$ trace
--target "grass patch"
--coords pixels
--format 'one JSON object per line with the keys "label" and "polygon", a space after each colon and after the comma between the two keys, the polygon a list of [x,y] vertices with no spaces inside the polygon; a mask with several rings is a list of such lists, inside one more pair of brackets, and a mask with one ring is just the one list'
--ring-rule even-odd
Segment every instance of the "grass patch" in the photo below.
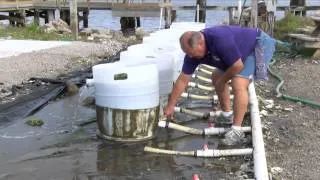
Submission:
{"label": "grass patch", "polygon": [[32,23],[24,27],[9,27],[1,29],[0,30],[0,37],[6,37],[10,36],[14,39],[23,39],[42,40],[54,40],[65,41],[69,41],[73,40],[72,35],[59,34],[55,33],[46,33],[43,28],[39,26],[34,23]]}
{"label": "grass patch", "polygon": [[290,33],[295,33],[299,32],[298,28],[301,28],[307,26],[315,26],[313,20],[307,17],[293,16],[295,15],[289,14],[284,17],[284,18],[280,20],[275,22],[274,35],[275,38],[281,40],[285,41],[289,39],[287,39],[287,34]]}

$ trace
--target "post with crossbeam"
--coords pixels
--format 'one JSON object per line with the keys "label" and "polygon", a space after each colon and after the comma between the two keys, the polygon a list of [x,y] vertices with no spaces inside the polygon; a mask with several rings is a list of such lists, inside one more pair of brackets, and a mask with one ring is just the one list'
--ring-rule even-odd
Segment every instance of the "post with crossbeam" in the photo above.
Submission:
{"label": "post with crossbeam", "polygon": [[166,29],[170,28],[171,22],[172,22],[171,19],[172,14],[171,16],[171,14],[172,8],[167,5],[167,4],[171,3],[171,0],[164,0],[164,2],[166,5],[167,6],[163,9],[165,9],[165,15],[164,13],[165,18],[164,16],[165,22],[165,27]]}
{"label": "post with crossbeam", "polygon": [[70,26],[74,39],[76,40],[78,36],[78,15],[77,4],[77,0],[71,0],[69,1],[70,3]]}
{"label": "post with crossbeam", "polygon": [[251,4],[252,8],[251,13],[251,21],[250,26],[253,27],[257,27],[258,11],[258,4],[257,0],[251,0]]}
{"label": "post with crossbeam", "polygon": [[[302,16],[306,16],[306,12],[305,8],[304,8],[306,4],[306,0],[290,0],[290,6],[291,12],[292,10],[297,17],[297,15]],[[302,8],[300,9],[295,9],[299,7],[300,7]]]}
{"label": "post with crossbeam", "polygon": [[197,6],[195,6],[200,8],[196,8],[195,22],[199,22],[197,21],[204,23],[205,23],[206,19],[206,0],[197,0],[196,3]]}

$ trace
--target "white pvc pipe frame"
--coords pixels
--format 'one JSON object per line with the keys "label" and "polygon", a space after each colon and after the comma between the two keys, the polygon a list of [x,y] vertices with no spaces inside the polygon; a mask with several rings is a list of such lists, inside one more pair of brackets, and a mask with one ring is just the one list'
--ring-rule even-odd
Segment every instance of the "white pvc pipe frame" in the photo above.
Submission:
{"label": "white pvc pipe frame", "polygon": [[180,155],[188,156],[201,157],[218,157],[227,156],[244,155],[248,155],[252,154],[253,149],[252,148],[238,149],[219,150],[211,149],[205,149],[190,151],[179,151],[167,150],[149,147],[147,145],[144,149],[144,151],[149,152],[157,153],[161,154]]}
{"label": "white pvc pipe frame", "polygon": [[[200,100],[211,100],[215,102],[218,102],[219,99],[217,95],[209,96],[201,95],[197,95],[189,93],[185,93],[185,92],[181,94],[181,97],[186,98]],[[233,100],[234,96],[235,95],[230,95],[230,99]]]}
{"label": "white pvc pipe frame", "polygon": [[249,85],[248,89],[249,93],[250,114],[251,118],[252,133],[252,137],[253,149],[254,149],[253,153],[254,165],[255,179],[258,180],[267,180],[269,179],[266,159],[264,146],[264,142],[263,138],[261,121],[259,111],[259,106],[258,101],[255,90],[254,84],[253,80]]}
{"label": "white pvc pipe frame", "polygon": [[202,118],[211,117],[216,117],[220,115],[221,115],[222,111],[217,111],[205,112],[201,112],[195,111],[188,109],[179,107],[175,107],[174,110],[176,112],[184,113],[187,114],[199,117],[204,117]]}
{"label": "white pvc pipe frame", "polygon": [[[217,127],[211,127],[202,129],[198,129],[185,126],[184,126],[167,121],[162,120],[158,122],[158,126],[164,128],[168,128],[173,129],[186,133],[196,135],[222,135],[226,133],[229,128]],[[251,131],[251,127],[241,127],[240,130],[244,132],[249,132]]]}

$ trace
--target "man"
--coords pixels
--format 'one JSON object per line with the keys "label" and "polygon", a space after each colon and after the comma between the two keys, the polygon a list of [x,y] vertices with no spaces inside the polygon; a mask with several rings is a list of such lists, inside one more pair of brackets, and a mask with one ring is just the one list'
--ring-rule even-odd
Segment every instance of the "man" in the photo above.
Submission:
{"label": "man", "polygon": [[[199,64],[205,64],[213,66],[217,68],[212,75],[212,81],[220,102],[222,113],[217,119],[217,123],[232,124],[231,128],[225,135],[223,143],[227,145],[233,145],[242,141],[244,137],[244,133],[240,130],[247,107],[248,103],[248,92],[249,78],[253,75],[261,79],[267,79],[267,65],[271,59],[273,53],[275,49],[275,40],[263,32],[255,28],[243,28],[235,26],[217,26],[215,27],[207,28],[199,32],[193,31],[186,32],[181,36],[180,41],[181,48],[186,54],[183,65],[182,72],[179,76],[171,93],[171,96],[164,111],[165,116],[169,118],[173,117],[175,105],[187,86],[196,68]],[[233,112],[230,106],[230,101],[228,81],[231,80],[232,91],[234,95],[233,106]]]}

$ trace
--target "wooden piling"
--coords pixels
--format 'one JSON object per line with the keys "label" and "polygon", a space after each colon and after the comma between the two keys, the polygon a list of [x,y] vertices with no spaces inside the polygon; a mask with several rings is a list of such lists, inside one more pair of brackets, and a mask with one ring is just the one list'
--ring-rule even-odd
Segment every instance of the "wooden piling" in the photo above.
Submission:
{"label": "wooden piling", "polygon": [[88,28],[88,23],[89,9],[85,10],[83,10],[83,18],[82,16],[83,20],[83,26],[84,28]]}
{"label": "wooden piling", "polygon": [[[206,19],[206,0],[196,0],[196,4],[198,8],[199,5],[199,12],[198,14],[196,9],[195,21],[196,23],[198,19],[199,21],[200,22],[205,23]],[[199,18],[198,16],[199,14]]]}
{"label": "wooden piling", "polygon": [[9,23],[11,26],[15,26],[15,21],[11,20],[11,17],[12,19],[15,15],[15,12],[11,11],[10,13],[9,11],[9,15],[8,20],[9,18]]}
{"label": "wooden piling", "polygon": [[236,8],[234,7],[230,7],[228,8],[229,20],[229,25],[232,25],[237,24],[237,23],[234,17],[235,17]]}
{"label": "wooden piling", "polygon": [[71,0],[69,1],[70,5],[70,26],[73,36],[74,39],[76,40],[78,36],[78,13],[77,4],[77,0]]}
{"label": "wooden piling", "polygon": [[306,4],[306,0],[290,0],[290,8],[292,13],[297,16],[306,16],[306,12],[305,8],[304,8]]}
{"label": "wooden piling", "polygon": [[40,13],[38,9],[35,9],[34,12],[34,23],[38,25],[40,24]]}
{"label": "wooden piling", "polygon": [[257,27],[258,21],[257,23],[258,19],[258,4],[257,0],[251,0],[251,4],[252,8],[251,13],[251,18],[250,27],[254,27],[253,28]]}
{"label": "wooden piling", "polygon": [[70,24],[70,11],[68,10],[60,10],[60,19],[61,19],[67,23],[69,26]]}
{"label": "wooden piling", "polygon": [[[172,24],[171,16],[172,8],[167,6],[168,7],[163,8],[165,9],[164,17],[165,23],[165,29],[166,29],[170,28],[171,22]],[[164,3],[169,3],[172,1],[170,0],[164,0]]]}

